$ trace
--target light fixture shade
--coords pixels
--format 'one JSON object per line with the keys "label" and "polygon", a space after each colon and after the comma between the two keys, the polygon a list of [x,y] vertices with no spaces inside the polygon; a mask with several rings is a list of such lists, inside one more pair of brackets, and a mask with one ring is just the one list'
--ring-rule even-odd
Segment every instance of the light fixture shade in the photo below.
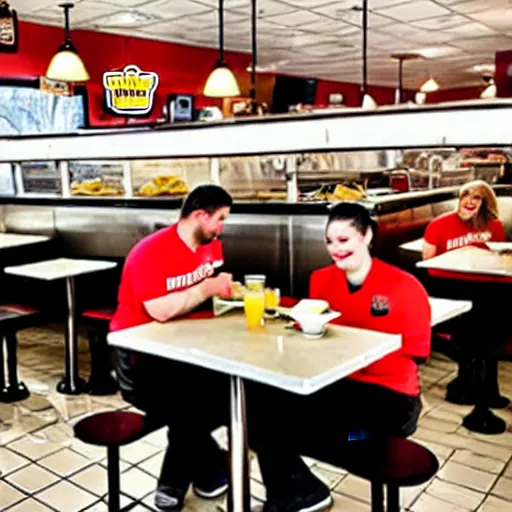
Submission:
{"label": "light fixture shade", "polygon": [[55,54],[50,63],[46,74],[46,78],[56,81],[67,82],[83,82],[88,81],[90,77],[81,59],[78,54],[70,49],[62,49]]}
{"label": "light fixture shade", "polygon": [[420,91],[415,94],[415,100],[416,104],[421,105],[425,103],[426,99],[426,93]]}
{"label": "light fixture shade", "polygon": [[497,96],[497,88],[494,82],[492,80],[491,82],[485,90],[481,93],[480,98],[485,99],[489,99],[496,98]]}
{"label": "light fixture shade", "polygon": [[439,84],[432,78],[428,80],[421,86],[420,91],[424,93],[434,92],[438,90],[439,90]]}
{"label": "light fixture shade", "polygon": [[203,92],[204,96],[216,98],[235,97],[240,96],[240,90],[236,79],[232,71],[224,64],[219,63],[216,67],[210,74],[206,82]]}
{"label": "light fixture shade", "polygon": [[372,96],[368,94],[365,94],[363,98],[362,105],[362,109],[367,110],[369,110],[376,109],[378,105]]}

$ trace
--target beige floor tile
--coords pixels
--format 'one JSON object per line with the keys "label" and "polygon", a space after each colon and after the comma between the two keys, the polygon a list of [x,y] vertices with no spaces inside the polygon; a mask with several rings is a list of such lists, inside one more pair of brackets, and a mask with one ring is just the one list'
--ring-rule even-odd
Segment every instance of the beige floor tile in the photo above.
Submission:
{"label": "beige floor tile", "polygon": [[37,494],[37,498],[49,506],[52,507],[60,512],[77,512],[93,504],[98,499],[93,495],[85,491],[70,483],[65,481],[61,481],[53,486]]}
{"label": "beige floor tile", "polygon": [[[23,406],[33,412],[38,412],[46,410],[53,408],[51,403],[46,396],[36,394],[32,394],[29,398],[23,401]],[[54,363],[51,364],[54,365]]]}
{"label": "beige floor tile", "polygon": [[451,504],[429,495],[424,492],[413,505],[410,509],[413,512],[467,512],[471,509],[464,508],[457,505]]}
{"label": "beige floor tile", "polygon": [[6,477],[6,480],[27,493],[32,494],[44,489],[57,482],[60,479],[45,469],[33,464],[31,464]]}
{"label": "beige floor tile", "polygon": [[465,427],[461,427],[460,431],[457,433],[460,435],[470,437],[468,438],[479,440],[486,443],[500,447],[503,447],[509,450],[512,448],[512,432],[507,431],[501,434],[497,435],[486,435],[472,432],[468,431]]}
{"label": "beige floor tile", "polygon": [[8,512],[52,512],[52,510],[46,506],[32,498],[29,498],[21,502],[8,509]]}
{"label": "beige floor tile", "polygon": [[0,475],[4,477],[10,473],[20,468],[29,464],[29,460],[15,453],[4,447],[0,447]]}
{"label": "beige floor tile", "polygon": [[36,438],[55,443],[60,443],[66,446],[70,446],[71,442],[74,437],[74,433],[72,427],[66,423],[62,422],[57,423],[49,426],[37,432],[34,436]]}
{"label": "beige floor tile", "polygon": [[335,473],[342,474],[340,475],[345,475],[348,473],[345,469],[329,464],[320,461],[315,464],[315,465],[321,469]]}
{"label": "beige floor tile", "polygon": [[336,493],[332,493],[332,495],[334,502],[330,512],[370,512],[370,505],[353,499],[349,497]]}
{"label": "beige floor tile", "polygon": [[153,476],[157,478],[159,477],[161,470],[165,453],[166,452],[162,451],[141,463],[137,466],[139,467]]}
{"label": "beige floor tile", "polygon": [[503,447],[494,445],[490,443],[478,440],[470,437],[457,434],[441,433],[419,427],[413,437],[421,440],[433,442],[442,445],[452,448],[461,449],[466,449],[475,453],[505,461],[508,461],[510,457],[510,450]]}
{"label": "beige floor tile", "polygon": [[4,510],[25,498],[27,496],[10,485],[4,481],[0,480],[0,510]]}
{"label": "beige floor tile", "polygon": [[459,429],[460,425],[456,423],[444,421],[431,417],[427,416],[422,418],[419,423],[421,427],[435,431],[439,432],[448,433],[454,433]]}
{"label": "beige floor tile", "polygon": [[325,469],[321,468],[317,465],[314,465],[311,469],[314,474],[326,485],[332,490],[341,482],[345,475],[341,473],[329,471]]}
{"label": "beige floor tile", "polygon": [[142,461],[148,459],[160,451],[160,448],[142,441],[138,441],[127,446],[123,446],[120,450],[120,459],[134,465]]}
{"label": "beige floor tile", "polygon": [[448,461],[439,471],[437,476],[443,480],[482,492],[488,492],[497,478],[498,476],[466,466],[460,464],[456,462]]}
{"label": "beige floor tile", "polygon": [[349,474],[334,488],[335,492],[337,492],[364,502],[370,503],[370,486],[369,482],[363,479],[353,475]]}
{"label": "beige floor tile", "polygon": [[492,488],[491,493],[503,499],[507,500],[511,503],[510,505],[512,509],[512,479],[502,476],[496,483],[494,487]]}
{"label": "beige floor tile", "polygon": [[144,438],[144,441],[147,443],[162,449],[166,448],[168,444],[167,432],[168,428],[164,427],[152,433]]}
{"label": "beige floor tile", "polygon": [[485,497],[484,493],[479,492],[466,488],[438,479],[434,479],[432,483],[427,487],[426,492],[428,494],[443,501],[450,503],[472,510],[476,510],[483,501]]}
{"label": "beige floor tile", "polygon": [[400,490],[400,507],[404,509],[408,509],[418,498],[423,491],[428,487],[433,479],[430,480],[430,481],[418,486],[410,487],[405,487]]}
{"label": "beige floor tile", "polygon": [[81,470],[85,467],[91,464],[91,460],[67,448],[63,449],[63,450],[39,460],[39,464],[59,475],[66,477]]}
{"label": "beige floor tile", "polygon": [[70,481],[82,488],[100,497],[104,496],[108,490],[108,478],[106,469],[98,464],[92,465],[94,466],[89,467],[70,478]]}
{"label": "beige floor tile", "polygon": [[451,460],[471,467],[495,474],[500,474],[506,464],[502,461],[473,453],[467,450],[456,450],[454,454],[452,455]]}
{"label": "beige floor tile", "polygon": [[454,449],[450,447],[427,441],[419,439],[415,439],[413,435],[414,441],[423,446],[427,448],[435,454],[438,459],[443,461],[447,459],[454,453]]}
{"label": "beige floor tile", "polygon": [[27,437],[9,444],[8,448],[32,460],[38,460],[48,455],[57,452],[64,447],[59,443],[44,442],[43,440]]}
{"label": "beige floor tile", "polygon": [[253,457],[250,462],[250,477],[258,482],[262,483],[263,479],[261,474],[261,470],[258,461],[257,457]]}
{"label": "beige floor tile", "polygon": [[428,418],[432,418],[457,424],[459,426],[461,425],[464,414],[456,410],[446,409],[441,406],[439,406],[430,411],[427,416]]}
{"label": "beige floor tile", "polygon": [[480,507],[477,512],[506,512],[511,509],[511,503],[500,498],[493,496],[488,496]]}
{"label": "beige floor tile", "polygon": [[250,493],[252,497],[257,499],[261,501],[265,501],[266,499],[266,490],[265,486],[261,483],[251,479],[250,484]]}
{"label": "beige floor tile", "polygon": [[13,422],[14,420],[15,410],[15,406],[12,404],[8,404],[0,403],[0,423],[9,424]]}
{"label": "beige floor tile", "polygon": [[70,446],[75,452],[79,453],[88,458],[92,461],[97,462],[101,461],[105,459],[107,455],[107,451],[105,447],[92,445],[85,443],[81,441],[76,438],[72,438]]}
{"label": "beige floor tile", "polygon": [[507,466],[504,472],[504,476],[509,477],[507,478],[512,478],[512,460]]}
{"label": "beige floor tile", "polygon": [[137,468],[131,468],[121,475],[121,488],[124,493],[137,499],[140,499],[155,490],[157,485],[157,479],[151,476]]}

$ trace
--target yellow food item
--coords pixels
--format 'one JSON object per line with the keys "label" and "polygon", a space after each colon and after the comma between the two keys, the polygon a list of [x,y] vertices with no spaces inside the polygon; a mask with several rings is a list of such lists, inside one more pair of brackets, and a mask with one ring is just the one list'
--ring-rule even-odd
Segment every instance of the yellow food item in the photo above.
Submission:
{"label": "yellow food item", "polygon": [[186,195],[189,191],[189,190],[184,180],[179,177],[171,175],[161,175],[142,185],[139,190],[139,196],[149,196],[147,197],[162,195]]}
{"label": "yellow food item", "polygon": [[110,186],[105,185],[101,179],[102,178],[96,178],[96,179],[77,182],[76,181],[71,183],[71,191],[72,195],[79,195],[102,196],[110,196],[121,195],[125,192],[121,188],[117,188]]}

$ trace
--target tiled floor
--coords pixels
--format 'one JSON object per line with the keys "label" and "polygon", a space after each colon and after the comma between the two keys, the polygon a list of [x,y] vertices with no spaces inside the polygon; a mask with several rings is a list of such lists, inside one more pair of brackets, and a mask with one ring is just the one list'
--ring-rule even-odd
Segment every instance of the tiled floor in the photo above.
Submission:
{"label": "tiled floor", "polygon": [[[108,510],[103,500],[106,492],[105,450],[86,445],[73,438],[71,425],[80,418],[95,411],[128,408],[119,396],[101,397],[82,396],[66,397],[55,392],[55,385],[62,373],[64,352],[61,327],[54,326],[46,329],[31,329],[20,334],[19,366],[21,377],[33,393],[28,400],[12,405],[0,404],[0,511],[19,512],[73,512],[77,511],[104,512]],[[412,512],[452,512],[467,511],[492,512],[512,510],[512,409],[497,412],[509,424],[509,432],[496,436],[473,435],[461,426],[461,418],[471,408],[451,405],[443,400],[444,388],[454,375],[456,365],[435,353],[431,360],[421,371],[425,404],[420,425],[414,437],[435,452],[442,464],[438,475],[428,484],[402,491],[402,507]],[[161,430],[121,450],[123,505],[136,499],[142,502],[131,510],[137,512],[154,510],[153,495],[166,441],[165,431]],[[308,460],[313,469],[334,491],[334,512],[369,512],[369,486],[367,482],[328,465]],[[202,501],[189,494],[186,504],[187,512],[225,510],[225,499],[210,502]],[[265,498],[265,491],[257,465],[253,458],[251,470],[251,489],[255,506]],[[512,364],[506,363],[500,367],[501,392],[512,397]],[[80,366],[82,375],[87,376],[89,366],[87,346],[82,338],[80,346]],[[217,432],[219,441],[225,444],[226,432],[222,430]]]}

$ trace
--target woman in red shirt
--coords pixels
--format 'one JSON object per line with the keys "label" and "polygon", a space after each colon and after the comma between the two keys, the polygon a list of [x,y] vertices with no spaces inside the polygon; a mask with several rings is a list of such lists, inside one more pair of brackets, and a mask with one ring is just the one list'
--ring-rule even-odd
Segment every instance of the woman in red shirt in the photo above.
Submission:
{"label": "woman in red shirt", "polygon": [[[430,269],[429,276],[436,278],[428,284],[431,295],[472,301],[472,310],[453,326],[450,346],[441,341],[440,351],[450,351],[450,355],[459,363],[458,376],[447,385],[446,399],[451,402],[463,405],[475,404],[480,388],[484,387],[487,400],[493,408],[505,408],[509,403],[508,399],[500,395],[498,384],[498,362],[487,354],[489,346],[500,345],[510,334],[508,319],[507,303],[501,299],[507,292],[508,283],[502,279],[496,279],[476,274],[466,274],[435,269]],[[430,222],[424,235],[423,259],[428,259],[448,251],[471,245],[487,248],[486,242],[502,242],[506,240],[505,228],[499,218],[498,201],[492,188],[485,181],[473,181],[463,186],[459,193],[459,202],[457,210],[440,216]],[[483,373],[480,367],[482,359],[487,359],[484,382],[482,378]]]}
{"label": "woman in red shirt", "polygon": [[402,335],[402,348],[365,368],[309,396],[302,396],[255,384],[248,385],[250,446],[257,452],[267,495],[264,512],[306,511],[310,512],[327,508],[332,502],[329,490],[306,466],[298,454],[307,455],[326,460],[336,456],[342,442],[363,431],[369,431],[374,435],[389,435],[408,436],[414,432],[421,408],[416,359],[426,359],[430,354],[431,312],[427,294],[418,280],[409,274],[372,256],[370,250],[376,226],[367,209],[355,203],[340,203],[331,210],[326,231],[326,245],[334,263],[313,273],[310,282],[310,297],[328,301],[331,308],[342,313],[335,323],[355,327]]}
{"label": "woman in red shirt", "polygon": [[450,250],[457,249],[469,245],[483,245],[488,241],[506,241],[505,231],[502,223],[499,219],[498,203],[494,191],[486,182],[478,180],[468,183],[461,188],[459,194],[459,202],[457,211],[444,214],[431,221],[427,227],[424,236],[423,259],[428,259]]}

